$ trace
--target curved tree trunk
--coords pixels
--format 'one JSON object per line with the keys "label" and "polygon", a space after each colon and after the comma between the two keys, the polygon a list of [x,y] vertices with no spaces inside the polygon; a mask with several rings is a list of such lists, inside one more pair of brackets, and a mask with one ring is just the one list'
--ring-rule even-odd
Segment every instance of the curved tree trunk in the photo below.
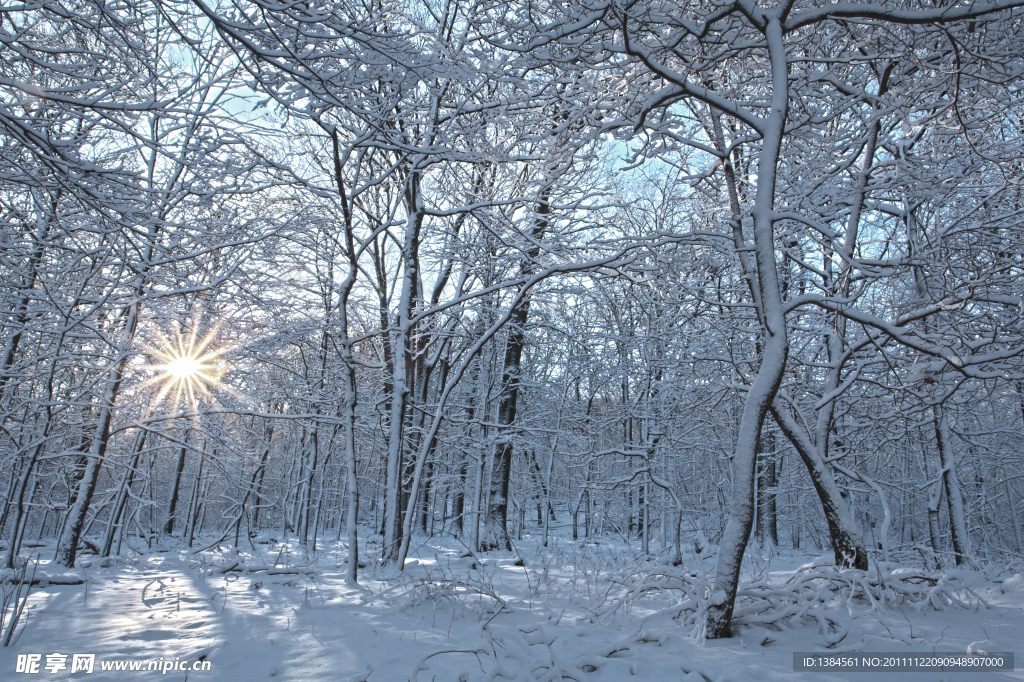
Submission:
{"label": "curved tree trunk", "polygon": [[780,428],[796,449],[808,471],[822,507],[828,527],[837,566],[845,566],[863,570],[868,569],[868,557],[862,536],[821,452],[811,440],[803,429],[780,402],[776,401],[772,407],[772,414]]}
{"label": "curved tree trunk", "polygon": [[706,636],[711,639],[729,637],[742,560],[754,520],[754,484],[757,448],[763,422],[779,387],[788,359],[789,345],[774,248],[773,230],[776,174],[784,127],[788,109],[788,68],[780,18],[770,17],[764,30],[771,64],[772,88],[770,109],[762,127],[762,148],[758,161],[758,178],[753,213],[757,291],[760,299],[763,349],[760,366],[746,396],[733,458],[733,481],[730,514],[723,536],[718,558],[714,588],[706,619]]}

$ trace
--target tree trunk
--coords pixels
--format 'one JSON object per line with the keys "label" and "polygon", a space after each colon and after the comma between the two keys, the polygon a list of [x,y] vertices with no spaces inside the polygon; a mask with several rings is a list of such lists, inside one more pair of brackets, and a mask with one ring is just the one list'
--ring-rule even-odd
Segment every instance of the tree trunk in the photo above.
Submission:
{"label": "tree trunk", "polygon": [[775,435],[773,430],[765,430],[759,443],[757,486],[757,538],[762,543],[769,542],[774,546],[778,546],[777,511],[776,499],[777,489],[777,461]]}
{"label": "tree trunk", "polygon": [[453,534],[457,537],[462,537],[464,532],[465,492],[469,462],[469,458],[463,454],[459,467],[455,493],[453,497],[452,505],[453,523]]}
{"label": "tree trunk", "polygon": [[[530,305],[529,298],[524,297],[512,312],[508,324],[508,336],[506,341],[498,413],[498,425],[505,433],[500,433],[495,446],[488,507],[480,534],[479,547],[481,551],[500,549],[511,550],[511,545],[507,532],[508,497],[513,450],[512,435],[509,429],[515,422],[520,384],[521,361],[526,338],[525,331]],[[542,239],[548,224],[550,205],[547,195],[542,195],[537,207],[536,217],[532,233],[533,245],[527,251],[527,256],[519,270],[523,275],[532,272],[533,262],[539,254],[538,242]]]}
{"label": "tree trunk", "polygon": [[780,19],[773,17],[768,20],[765,31],[772,72],[772,88],[770,110],[762,126],[762,148],[758,162],[758,180],[753,210],[755,262],[761,314],[763,351],[760,366],[746,396],[733,458],[734,471],[730,514],[723,536],[716,567],[714,590],[707,613],[706,636],[711,639],[731,637],[731,624],[742,560],[753,524],[754,486],[757,446],[763,422],[777,391],[786,367],[789,345],[775,256],[773,231],[776,173],[788,106],[788,69]]}
{"label": "tree trunk", "polygon": [[[12,370],[24,329],[29,320],[29,305],[31,301],[30,292],[35,289],[38,276],[38,265],[43,256],[46,239],[52,220],[48,218],[40,220],[33,238],[34,246],[26,264],[28,268],[27,276],[23,276],[19,289],[22,293],[15,310],[12,330],[5,343],[3,358],[0,362],[0,406],[6,403],[8,381],[13,377]],[[52,203],[52,210],[55,211],[63,191],[58,191]],[[0,531],[4,527],[0,522]]]}
{"label": "tree trunk", "polygon": [[[254,486],[253,525],[258,531],[259,527],[259,517],[262,505],[262,494],[263,486],[266,470],[265,466],[268,458],[273,438],[274,428],[272,424],[267,425],[265,422],[265,444],[261,462],[254,473],[251,485]],[[281,409],[274,409],[279,413]]]}
{"label": "tree trunk", "polygon": [[805,431],[787,411],[784,405],[777,401],[772,406],[773,417],[780,428],[794,446],[808,470],[826,518],[832,544],[836,565],[864,570],[868,569],[868,557],[861,534],[834,480],[827,464],[815,444],[811,442]]}
{"label": "tree trunk", "polygon": [[427,461],[424,467],[423,475],[422,488],[419,492],[418,498],[415,502],[416,524],[417,529],[425,535],[429,533],[429,524],[431,513],[430,507],[433,478],[433,462]]}
{"label": "tree trunk", "polygon": [[313,496],[313,487],[319,463],[319,441],[317,424],[314,423],[310,441],[311,445],[311,457],[312,461],[303,484],[303,496],[300,511],[300,542],[305,545],[309,538],[309,528]]}
{"label": "tree trunk", "polygon": [[942,477],[950,519],[950,530],[956,565],[968,564],[973,566],[973,558],[966,523],[965,513],[952,446],[951,436],[946,415],[940,406],[935,406],[934,411],[935,433],[942,466]]}
{"label": "tree trunk", "polygon": [[407,182],[406,199],[408,214],[402,253],[404,271],[397,313],[397,330],[393,347],[394,363],[385,483],[384,539],[382,549],[382,563],[389,564],[399,561],[402,538],[402,500],[405,446],[404,441],[407,406],[412,389],[413,337],[413,311],[418,294],[419,268],[419,239],[425,210],[419,186],[420,169],[413,169]]}
{"label": "tree trunk", "polygon": [[187,428],[182,435],[182,443],[179,449],[177,461],[176,462],[168,506],[167,517],[164,525],[161,531],[162,535],[171,536],[173,533],[175,516],[180,488],[180,483],[186,459],[187,451],[187,442],[189,434]]}
{"label": "tree trunk", "polygon": [[1021,533],[1020,520],[1017,515],[1015,502],[1013,496],[1013,492],[1008,479],[1004,481],[1007,496],[1008,504],[1014,535],[1016,549],[1018,553],[1024,552],[1024,543],[1022,543],[1022,537]]}
{"label": "tree trunk", "polygon": [[502,383],[503,390],[499,401],[498,416],[499,427],[507,430],[500,435],[495,447],[491,478],[490,497],[480,536],[479,545],[480,552],[498,549],[511,550],[511,543],[507,533],[508,498],[513,450],[512,436],[508,429],[515,421],[519,388],[519,375],[523,348],[525,344],[525,328],[529,307],[529,299],[524,299],[513,313],[509,322],[509,333],[506,345]]}
{"label": "tree trunk", "polygon": [[57,551],[56,563],[69,568],[74,566],[83,525],[96,485],[109,440],[113,410],[120,390],[129,353],[137,327],[139,303],[135,302],[129,307],[121,343],[118,349],[119,356],[109,378],[99,412],[99,418],[83,475],[78,487],[74,503],[68,512],[62,533],[62,539]]}
{"label": "tree trunk", "polygon": [[204,457],[201,452],[197,464],[196,475],[190,496],[190,501],[186,517],[186,527],[183,535],[188,547],[192,547],[195,533],[195,528],[199,515],[199,509],[202,503],[202,498],[201,494],[203,485],[203,469]]}
{"label": "tree trunk", "polygon": [[123,527],[123,518],[134,477],[142,451],[144,449],[147,433],[144,424],[137,437],[133,447],[132,456],[119,488],[111,514],[106,535],[102,547],[101,556],[106,557],[110,555],[114,537]]}
{"label": "tree trunk", "polygon": [[[25,493],[35,465],[43,451],[47,438],[49,426],[52,422],[48,406],[44,436],[32,451],[31,455],[25,465],[17,484],[13,505],[13,514],[11,520],[11,532],[5,552],[3,562],[3,568],[15,568],[15,558],[20,550],[20,543],[22,531],[22,524],[25,520]],[[16,472],[12,472],[13,479]]]}

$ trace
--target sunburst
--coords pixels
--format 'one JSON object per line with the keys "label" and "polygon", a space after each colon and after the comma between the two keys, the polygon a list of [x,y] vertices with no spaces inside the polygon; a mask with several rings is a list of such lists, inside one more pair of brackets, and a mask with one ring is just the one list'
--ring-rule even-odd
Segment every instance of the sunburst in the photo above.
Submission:
{"label": "sunburst", "polygon": [[211,348],[219,329],[215,328],[203,337],[199,337],[198,329],[194,328],[189,334],[182,334],[181,329],[176,329],[172,339],[158,331],[159,343],[158,347],[148,349],[151,357],[155,362],[150,366],[158,373],[146,383],[160,383],[160,389],[155,402],[159,402],[170,396],[176,401],[187,400],[194,408],[202,397],[211,395],[211,389],[218,385],[224,373],[223,349]]}

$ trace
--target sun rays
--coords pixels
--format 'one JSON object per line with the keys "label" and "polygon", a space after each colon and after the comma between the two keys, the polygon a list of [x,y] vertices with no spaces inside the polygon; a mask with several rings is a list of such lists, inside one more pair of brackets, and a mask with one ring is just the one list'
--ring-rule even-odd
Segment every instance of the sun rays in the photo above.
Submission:
{"label": "sun rays", "polygon": [[170,338],[158,329],[156,334],[158,343],[155,347],[146,348],[153,362],[149,367],[158,373],[145,383],[160,385],[159,391],[155,399],[157,403],[167,400],[175,404],[186,403],[195,409],[203,398],[212,396],[211,390],[219,385],[225,370],[223,356],[227,349],[213,346],[220,326],[214,328],[201,338],[196,326],[185,335],[179,327]]}

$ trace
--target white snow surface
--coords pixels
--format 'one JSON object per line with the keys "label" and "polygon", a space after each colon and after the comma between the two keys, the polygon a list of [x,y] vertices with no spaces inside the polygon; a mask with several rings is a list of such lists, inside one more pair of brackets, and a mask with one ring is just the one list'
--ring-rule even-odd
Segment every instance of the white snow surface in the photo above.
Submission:
{"label": "white snow surface", "polygon": [[[67,584],[67,570],[54,570],[40,557],[37,574],[63,577],[34,586],[14,644],[0,650],[0,679],[337,680],[344,682],[530,680],[620,681],[873,680],[1024,680],[1022,660],[1013,673],[793,673],[793,652],[1014,652],[1024,656],[1024,579],[1018,566],[929,573],[914,565],[872,564],[868,574],[836,570],[829,559],[796,552],[748,550],[737,608],[737,633],[729,640],[703,641],[700,625],[715,557],[687,552],[683,566],[675,567],[658,558],[643,560],[620,540],[573,541],[557,536],[544,548],[537,537],[523,537],[515,552],[472,555],[452,538],[422,540],[400,576],[365,567],[359,585],[345,584],[345,546],[329,544],[313,553],[266,536],[245,551],[223,549],[195,554],[175,549],[112,559],[82,556],[76,570],[83,584]],[[53,654],[93,653],[97,661],[93,674],[63,672],[15,675],[17,654]],[[161,659],[209,660],[209,672],[101,671],[100,661]],[[380,549],[371,542],[361,549],[366,557],[376,557]],[[33,550],[52,557],[52,547]]]}

